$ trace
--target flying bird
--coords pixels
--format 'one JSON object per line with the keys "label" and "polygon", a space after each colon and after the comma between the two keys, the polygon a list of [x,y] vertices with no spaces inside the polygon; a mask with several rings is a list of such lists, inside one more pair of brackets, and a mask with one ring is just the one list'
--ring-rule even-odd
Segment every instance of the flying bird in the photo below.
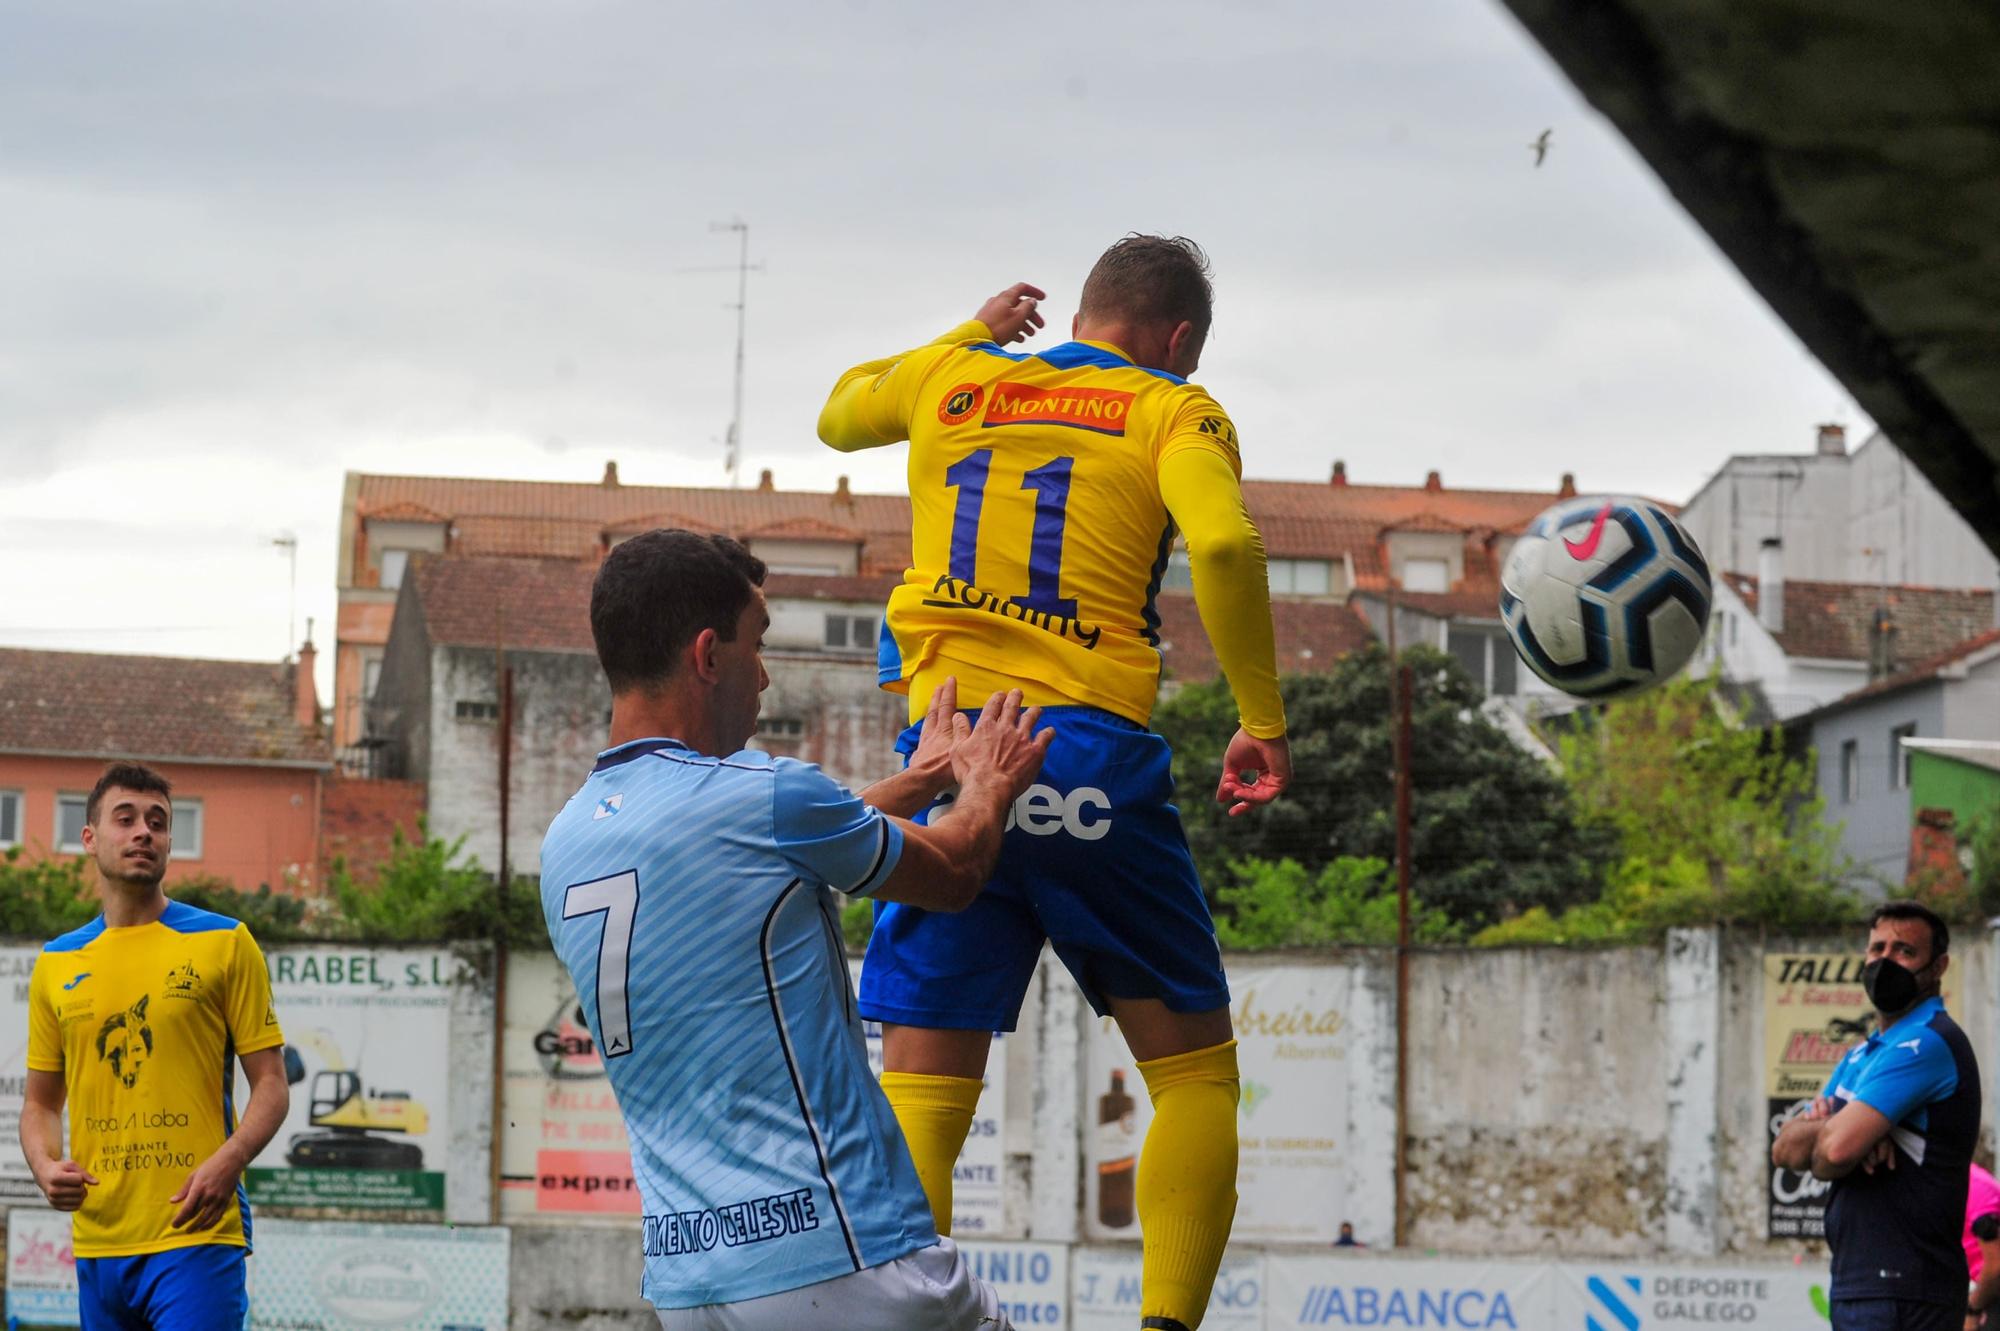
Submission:
{"label": "flying bird", "polygon": [[1535,165],[1538,169],[1542,164],[1548,151],[1552,129],[1544,129],[1534,142],[1528,145],[1535,154]]}

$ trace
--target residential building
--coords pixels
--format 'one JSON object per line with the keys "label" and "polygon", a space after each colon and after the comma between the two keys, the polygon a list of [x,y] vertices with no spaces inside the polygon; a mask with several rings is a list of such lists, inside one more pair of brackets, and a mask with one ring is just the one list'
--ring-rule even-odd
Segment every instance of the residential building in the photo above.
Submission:
{"label": "residential building", "polygon": [[1990,590],[2000,586],[2000,562],[1961,515],[1882,433],[1876,432],[1850,454],[1841,425],[1821,425],[1812,453],[1740,455],[1730,458],[1681,509],[1679,518],[1718,572],[1755,573],[1765,541],[1781,541],[1788,575],[1807,581]]}
{"label": "residential building", "polygon": [[1819,787],[1828,821],[1842,825],[1842,846],[1865,872],[1882,882],[1900,882],[1907,859],[1911,826],[1912,740],[2000,741],[2000,628],[1992,629],[1794,719],[1793,733],[1815,751]]}
{"label": "residential building", "polygon": [[[622,485],[614,462],[595,485],[349,474],[343,502],[333,734],[344,758],[354,760],[365,731],[364,708],[380,677],[399,587],[417,554],[569,559],[593,566],[618,540],[652,527],[669,525],[736,535],[769,564],[774,575],[853,580],[799,597],[820,607],[790,611],[821,624],[819,650],[834,655],[869,651],[837,617],[879,615],[880,600],[850,600],[853,610],[831,609],[836,594],[885,592],[909,561],[910,520],[907,496],[853,494],[843,480],[833,493],[777,490],[768,470],[754,490]],[[1515,534],[1546,506],[1577,493],[1571,476],[1550,492],[1449,490],[1435,471],[1421,487],[1350,484],[1344,464],[1335,462],[1328,483],[1246,480],[1245,500],[1262,533],[1280,631],[1296,641],[1281,651],[1281,669],[1295,667],[1386,630],[1385,597],[1392,578],[1404,588],[1402,642],[1427,641],[1458,654],[1492,693],[1546,691],[1529,673],[1518,669],[1497,617],[1498,571]],[[1164,623],[1163,675],[1169,686],[1213,673],[1187,626]],[[1192,588],[1185,553],[1176,552],[1164,576],[1162,615],[1174,614],[1171,593]]]}
{"label": "residential building", "polygon": [[1768,707],[1768,719],[1788,720],[1845,697],[1868,684],[1940,654],[1995,625],[1994,591],[1800,580],[1788,577],[1783,566],[1790,554],[1773,543],[1763,547],[1761,576],[1733,573],[1717,574],[1709,630],[1691,668],[1697,672],[1718,669],[1726,681],[1755,689]]}
{"label": "residential building", "polygon": [[2000,741],[1908,738],[1903,741],[1909,773],[1910,802],[1913,815],[1923,809],[1940,809],[1950,812],[1958,835],[1964,837],[1975,822],[2000,816]]}
{"label": "residential building", "polygon": [[191,876],[220,877],[245,890],[307,891],[318,885],[323,797],[333,764],[313,684],[314,648],[308,642],[293,662],[270,663],[0,648],[0,846],[20,846],[35,855],[81,853],[87,795],[109,762],[128,758],[155,767],[172,782],[175,825],[167,885]]}

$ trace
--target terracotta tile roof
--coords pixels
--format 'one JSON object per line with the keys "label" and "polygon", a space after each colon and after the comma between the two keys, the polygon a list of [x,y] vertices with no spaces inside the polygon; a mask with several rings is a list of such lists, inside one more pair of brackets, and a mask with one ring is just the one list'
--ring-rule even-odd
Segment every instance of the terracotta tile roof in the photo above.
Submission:
{"label": "terracotta tile roof", "polygon": [[331,755],[325,735],[294,720],[294,665],[275,663],[12,649],[0,649],[0,752],[29,752],[160,761],[175,759],[327,766]]}
{"label": "terracotta tile roof", "polygon": [[570,558],[422,557],[414,561],[409,577],[431,642],[435,645],[496,647],[549,652],[595,653],[589,622],[589,599],[597,566]]}
{"label": "terracotta tile roof", "polygon": [[368,510],[363,516],[374,520],[440,523],[448,521],[448,515],[433,510],[415,502],[401,501]]}
{"label": "terracotta tile roof", "polygon": [[[1878,609],[1886,609],[1896,629],[1894,649],[1896,662],[1919,661],[1953,648],[1994,625],[1992,591],[1785,580],[1784,629],[1774,637],[1787,654],[1794,657],[1870,661],[1871,633]],[[1758,579],[1727,571],[1720,575],[1754,615],[1758,604]]]}
{"label": "terracotta tile roof", "polygon": [[515,556],[594,561],[602,551],[603,527],[589,520],[532,516],[462,516],[453,520],[448,548],[453,555],[484,556]]}
{"label": "terracotta tile roof", "polygon": [[1468,528],[1461,524],[1452,522],[1433,512],[1427,511],[1396,520],[1384,528],[1384,532],[1417,532],[1469,534]]}
{"label": "terracotta tile roof", "polygon": [[[1283,673],[1330,669],[1332,661],[1368,644],[1374,637],[1364,620],[1352,608],[1338,602],[1279,598],[1271,603],[1279,670]],[[1165,676],[1172,681],[1186,683],[1210,681],[1221,674],[1212,645],[1201,625],[1192,595],[1166,592],[1158,598]]]}
{"label": "terracotta tile roof", "polygon": [[1805,716],[1815,717],[1898,691],[1935,678],[1951,665],[1983,654],[2000,654],[2000,629],[1989,629],[1930,657],[1907,669],[1875,681]]}
{"label": "terracotta tile roof", "polygon": [[669,511],[642,515],[623,519],[605,525],[604,532],[613,535],[630,535],[661,528],[674,528],[701,533],[714,533],[720,529],[682,513]]}
{"label": "terracotta tile roof", "polygon": [[817,492],[537,482],[363,474],[358,479],[356,513],[365,518],[400,504],[413,504],[448,515],[463,535],[469,519],[556,522],[562,526],[527,530],[526,549],[505,550],[504,523],[482,527],[481,553],[553,554],[559,541],[587,530],[593,539],[609,527],[623,530],[636,519],[681,516],[695,529],[743,533],[788,520],[807,518],[856,534],[863,542],[863,571],[900,571],[908,562],[911,507],[905,496]]}
{"label": "terracotta tile roof", "polygon": [[865,539],[864,533],[852,527],[840,525],[811,516],[799,516],[779,520],[748,529],[741,534],[746,538],[785,539],[831,541],[859,543]]}
{"label": "terracotta tile roof", "polygon": [[[432,644],[492,648],[503,636],[509,649],[595,654],[587,610],[597,566],[573,560],[512,557],[455,557],[419,556],[410,574]],[[901,577],[892,575],[837,576],[771,575],[765,583],[766,597],[883,604]]]}

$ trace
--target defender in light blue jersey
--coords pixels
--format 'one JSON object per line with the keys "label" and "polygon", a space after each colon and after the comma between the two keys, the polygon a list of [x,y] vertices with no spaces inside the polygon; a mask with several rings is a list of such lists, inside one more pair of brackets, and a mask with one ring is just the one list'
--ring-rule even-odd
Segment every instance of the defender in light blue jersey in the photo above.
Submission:
{"label": "defender in light blue jersey", "polygon": [[[542,899],[552,942],[571,976],[627,1123],[643,1211],[644,1292],[670,1328],[855,1326],[956,1329],[1006,1325],[996,1298],[938,1234],[899,1128],[869,1069],[839,929],[834,891],[959,910],[975,896],[997,857],[1005,811],[1035,775],[1048,742],[1015,697],[993,699],[974,728],[956,710],[955,688],[940,689],[911,767],[857,797],[808,763],[746,751],[762,689],[763,565],[729,539],[660,530],[621,544],[607,559],[592,593],[592,627],[614,697],[611,746],[550,827],[542,852]],[[928,829],[904,821],[956,779],[963,813]]]}

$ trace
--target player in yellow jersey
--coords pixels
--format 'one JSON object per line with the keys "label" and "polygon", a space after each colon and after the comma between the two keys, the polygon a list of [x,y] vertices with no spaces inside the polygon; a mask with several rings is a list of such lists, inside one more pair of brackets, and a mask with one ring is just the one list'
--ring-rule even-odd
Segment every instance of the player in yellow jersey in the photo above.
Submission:
{"label": "player in yellow jersey", "polygon": [[[73,1239],[83,1331],[241,1331],[247,1315],[246,1264],[252,1225],[240,1174],[282,1125],[289,1102],[278,1027],[263,955],[241,922],[168,900],[161,886],[173,842],[169,782],[143,765],[118,762],[105,771],[88,798],[83,842],[101,877],[102,915],[46,945],[30,977],[28,1074],[20,1127],[21,1145],[38,1184],[55,1209],[74,1212]],[[232,1057],[240,1060],[252,1090],[239,1125],[234,1113]],[[64,1104],[69,1108],[70,1152],[63,1151]]]}
{"label": "player in yellow jersey", "polygon": [[1137,1204],[1145,1243],[1142,1327],[1196,1328],[1204,1310],[1235,1210],[1237,1067],[1220,952],[1171,796],[1170,753],[1147,725],[1162,671],[1155,600],[1178,529],[1188,549],[1198,608],[1242,714],[1216,795],[1236,813],[1276,797],[1291,779],[1284,712],[1278,695],[1263,545],[1242,501],[1237,432],[1215,399],[1191,382],[1210,326],[1212,298],[1205,255],[1183,238],[1128,236],[1102,255],[1084,284],[1071,342],[1031,355],[1004,350],[1042,327],[1039,289],[1020,283],[985,303],[971,321],[900,357],[861,364],[840,377],[818,423],[822,440],[842,451],[908,441],[913,563],[888,603],[879,657],[882,686],[911,695],[914,723],[935,686],[954,675],[965,697],[1018,686],[1055,734],[1039,780],[1017,803],[994,879],[972,908],[956,916],[881,904],[862,973],[861,1013],[884,1024],[885,1089],[903,1127],[941,1232],[949,1232],[951,1167],[972,1120],[992,1030],[1011,1030],[1044,939],[1050,941],[1096,1011],[1116,1018],[1146,1080],[1156,1113],[1138,1165]]}

